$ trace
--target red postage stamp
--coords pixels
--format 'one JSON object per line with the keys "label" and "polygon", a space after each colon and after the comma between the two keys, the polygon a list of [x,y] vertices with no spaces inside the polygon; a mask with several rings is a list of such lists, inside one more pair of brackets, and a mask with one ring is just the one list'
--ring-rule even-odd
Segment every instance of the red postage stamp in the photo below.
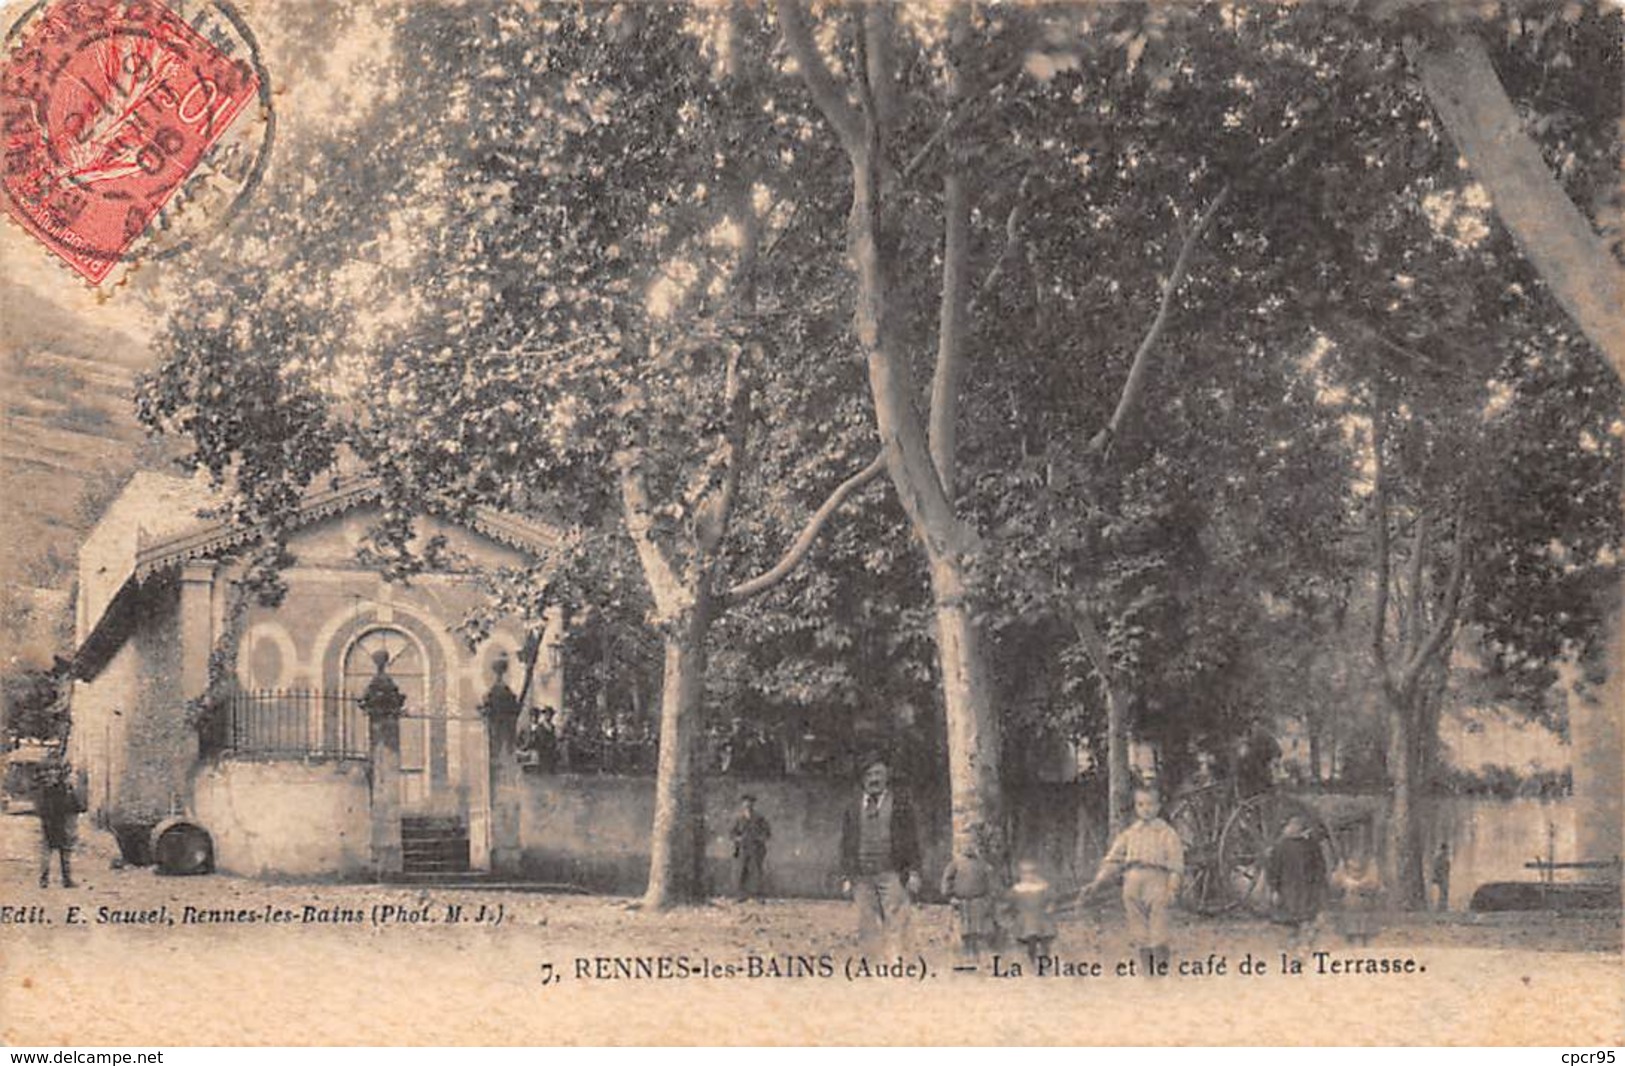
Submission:
{"label": "red postage stamp", "polygon": [[0,181],[9,215],[92,284],[102,282],[258,92],[261,77],[249,62],[231,57],[156,0],[53,0],[42,7],[13,43],[0,71],[0,125],[5,146]]}

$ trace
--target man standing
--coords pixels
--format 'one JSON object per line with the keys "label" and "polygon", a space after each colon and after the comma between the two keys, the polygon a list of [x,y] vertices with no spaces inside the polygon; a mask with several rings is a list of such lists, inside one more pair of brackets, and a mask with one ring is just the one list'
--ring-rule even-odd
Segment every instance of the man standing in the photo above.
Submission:
{"label": "man standing", "polygon": [[742,798],[741,812],[736,819],[731,832],[734,854],[739,863],[738,900],[742,902],[753,896],[759,901],[765,899],[764,876],[765,860],[771,829],[768,820],[755,810],[756,796],[747,793]]}
{"label": "man standing", "polygon": [[872,758],[865,762],[861,797],[843,815],[840,855],[843,893],[850,894],[857,907],[860,946],[865,950],[880,944],[889,952],[905,949],[912,896],[919,891],[921,852],[915,811],[905,795],[891,787],[889,766],[883,758]]}
{"label": "man standing", "polygon": [[552,706],[532,707],[532,720],[529,739],[529,746],[539,772],[550,774],[557,771],[559,758],[559,742],[555,726],[556,715]]}
{"label": "man standing", "polygon": [[74,888],[70,867],[70,854],[75,842],[76,820],[81,807],[73,786],[71,767],[59,752],[53,752],[41,766],[36,808],[42,831],[42,864],[39,882],[41,888],[48,887],[51,858],[54,851],[58,854],[63,888]]}
{"label": "man standing", "polygon": [[1451,856],[1448,843],[1441,841],[1434,855],[1432,866],[1432,877],[1436,890],[1436,902],[1437,910],[1443,912],[1449,909],[1450,880],[1451,870]]}
{"label": "man standing", "polygon": [[1280,745],[1262,723],[1255,722],[1236,744],[1233,768],[1233,777],[1240,797],[1246,798],[1268,791],[1273,787],[1275,767],[1281,756]]}

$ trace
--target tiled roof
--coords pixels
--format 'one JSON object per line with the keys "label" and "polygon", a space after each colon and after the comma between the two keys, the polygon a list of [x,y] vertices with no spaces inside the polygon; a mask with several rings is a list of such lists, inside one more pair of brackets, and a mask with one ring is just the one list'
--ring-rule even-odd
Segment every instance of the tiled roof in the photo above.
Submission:
{"label": "tiled roof", "polygon": [[[253,542],[261,531],[221,520],[164,539],[142,544],[137,554],[133,576],[139,581],[195,559],[212,558]],[[465,516],[447,511],[445,516],[507,546],[534,553],[547,550],[561,543],[559,530],[539,522],[480,506]],[[296,527],[325,519],[378,500],[380,485],[372,479],[352,479],[306,495],[292,524]]]}
{"label": "tiled roof", "polygon": [[[74,660],[80,677],[95,673],[124,640],[124,625],[141,585],[174,572],[190,561],[216,558],[253,543],[262,534],[261,528],[242,525],[229,519],[210,520],[197,517],[212,501],[181,479],[142,474],[148,480],[132,483],[103,519],[108,525],[117,509],[137,510],[146,495],[183,491],[190,503],[188,508],[171,507],[159,522],[122,516],[122,525],[131,526],[95,555],[102,564],[95,575],[85,574],[86,554],[81,555],[81,586],[93,579],[104,591],[86,602],[90,612]],[[462,512],[446,507],[442,516],[496,542],[534,556],[555,547],[563,540],[560,530],[547,524],[483,506]],[[290,525],[296,528],[378,501],[381,486],[374,479],[358,477],[343,479],[307,493]],[[128,546],[133,532],[133,555]]]}

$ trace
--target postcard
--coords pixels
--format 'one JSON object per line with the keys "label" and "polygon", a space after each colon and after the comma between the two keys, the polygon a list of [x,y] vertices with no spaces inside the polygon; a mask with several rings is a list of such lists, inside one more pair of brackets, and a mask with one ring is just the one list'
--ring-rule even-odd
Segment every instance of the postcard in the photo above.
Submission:
{"label": "postcard", "polygon": [[0,1039],[13,1046],[740,1044],[1535,1044],[1591,1048],[1625,1043],[1621,879],[1625,274],[1619,247],[1623,12],[1615,5],[856,2],[567,3],[550,0],[16,0],[0,9],[3,565],[0,600],[5,812],[0,817]]}

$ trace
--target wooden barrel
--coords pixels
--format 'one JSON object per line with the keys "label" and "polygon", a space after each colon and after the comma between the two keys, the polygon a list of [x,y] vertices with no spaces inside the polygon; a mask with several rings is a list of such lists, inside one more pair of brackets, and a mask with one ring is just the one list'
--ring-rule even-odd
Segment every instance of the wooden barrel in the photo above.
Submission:
{"label": "wooden barrel", "polygon": [[153,863],[151,848],[155,823],[151,821],[133,821],[116,813],[110,820],[110,828],[115,837],[124,863],[131,866],[147,866]]}
{"label": "wooden barrel", "polygon": [[151,835],[151,853],[158,872],[167,875],[193,875],[211,873],[214,868],[214,850],[211,835],[196,823],[184,818],[173,817],[156,824]]}

